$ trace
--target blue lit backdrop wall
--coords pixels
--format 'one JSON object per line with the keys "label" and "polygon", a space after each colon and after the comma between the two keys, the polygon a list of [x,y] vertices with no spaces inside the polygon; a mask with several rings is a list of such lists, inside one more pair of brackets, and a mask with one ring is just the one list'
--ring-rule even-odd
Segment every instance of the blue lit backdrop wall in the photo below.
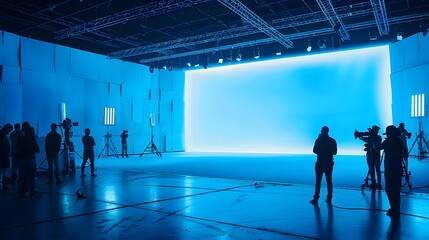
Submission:
{"label": "blue lit backdrop wall", "polygon": [[337,139],[340,154],[362,154],[362,142],[353,138],[354,130],[364,131],[375,124],[383,128],[392,123],[389,46],[380,46],[371,48],[329,53],[222,67],[203,70],[187,71],[185,79],[185,137],[186,151],[225,152],[269,152],[292,153],[311,153],[314,141],[323,125],[331,127],[330,135]]}

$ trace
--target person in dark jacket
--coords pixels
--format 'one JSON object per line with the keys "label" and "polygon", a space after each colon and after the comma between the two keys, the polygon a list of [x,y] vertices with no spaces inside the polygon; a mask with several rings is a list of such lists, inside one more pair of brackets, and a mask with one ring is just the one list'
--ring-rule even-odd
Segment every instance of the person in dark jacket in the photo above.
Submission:
{"label": "person in dark jacket", "polygon": [[3,182],[4,174],[6,170],[6,169],[10,167],[10,166],[11,144],[9,138],[9,134],[13,129],[12,125],[8,123],[3,126],[0,131],[0,189],[4,190],[8,190],[7,186],[6,188],[6,183]]}
{"label": "person in dark jacket", "polygon": [[30,126],[24,127],[24,136],[19,137],[17,141],[17,147],[19,163],[19,169],[20,175],[18,193],[18,198],[23,198],[28,192],[29,198],[34,198],[39,197],[35,190],[36,165],[36,154],[40,153],[40,149],[36,139],[34,128]]}
{"label": "person in dark jacket", "polygon": [[48,163],[49,167],[48,168],[48,183],[52,183],[53,179],[54,171],[54,167],[55,169],[55,174],[56,182],[59,183],[60,181],[60,171],[58,165],[58,155],[61,148],[61,135],[56,131],[57,127],[56,123],[52,123],[51,126],[51,132],[48,133],[45,140],[45,148],[46,156]]}
{"label": "person in dark jacket", "polygon": [[326,126],[321,128],[321,132],[316,140],[313,148],[313,152],[317,155],[317,160],[315,164],[316,183],[315,188],[315,192],[313,198],[309,203],[317,204],[320,196],[321,181],[324,173],[326,179],[328,191],[326,202],[330,204],[332,200],[333,194],[332,174],[333,170],[334,161],[333,155],[337,155],[337,144],[335,140],[328,135],[330,129]]}
{"label": "person in dark jacket", "polygon": [[82,177],[86,176],[84,173],[86,162],[87,164],[88,159],[90,160],[91,174],[93,177],[97,176],[94,171],[95,170],[94,163],[94,151],[95,141],[93,137],[89,135],[90,133],[90,129],[86,128],[88,129],[85,129],[85,134],[82,138],[83,145],[84,147],[83,160],[81,167],[81,175]]}
{"label": "person in dark jacket", "polygon": [[127,130],[123,130],[122,134],[121,135],[122,152],[122,158],[124,158],[124,154],[128,159],[127,144],[128,132]]}
{"label": "person in dark jacket", "polygon": [[11,143],[11,156],[12,160],[11,177],[11,182],[14,183],[18,180],[19,175],[18,166],[18,161],[17,150],[16,143],[17,145],[17,140],[19,137],[24,135],[23,131],[21,129],[21,124],[19,123],[15,123],[14,126],[14,131],[11,132],[9,136]]}
{"label": "person in dark jacket", "polygon": [[374,147],[379,150],[384,150],[384,166],[385,170],[384,172],[386,188],[385,189],[391,207],[386,214],[391,217],[400,217],[400,192],[402,176],[402,168],[403,146],[403,142],[400,136],[400,132],[395,126],[391,125],[386,128],[386,138],[381,144],[377,145],[374,144]]}

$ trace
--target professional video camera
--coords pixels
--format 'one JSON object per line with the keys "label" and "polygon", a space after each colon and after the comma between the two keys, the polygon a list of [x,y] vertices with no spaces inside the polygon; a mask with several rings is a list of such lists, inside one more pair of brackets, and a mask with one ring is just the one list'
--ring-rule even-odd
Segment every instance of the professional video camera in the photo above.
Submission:
{"label": "professional video camera", "polygon": [[355,139],[359,138],[361,140],[364,142],[365,142],[364,147],[364,151],[369,151],[371,148],[371,138],[370,136],[374,133],[375,135],[374,128],[367,128],[367,131],[365,132],[360,132],[356,130],[355,129],[354,135]]}
{"label": "professional video camera", "polygon": [[355,139],[360,138],[367,136],[370,136],[371,134],[372,128],[367,128],[368,131],[364,132],[360,132],[356,130],[355,129],[354,136]]}
{"label": "professional video camera", "polygon": [[71,138],[73,134],[72,130],[71,130],[73,126],[78,126],[78,122],[72,122],[70,118],[65,118],[62,123],[61,122],[58,126],[62,127],[65,130],[64,135],[64,142],[66,147],[73,148],[73,145],[71,141]]}

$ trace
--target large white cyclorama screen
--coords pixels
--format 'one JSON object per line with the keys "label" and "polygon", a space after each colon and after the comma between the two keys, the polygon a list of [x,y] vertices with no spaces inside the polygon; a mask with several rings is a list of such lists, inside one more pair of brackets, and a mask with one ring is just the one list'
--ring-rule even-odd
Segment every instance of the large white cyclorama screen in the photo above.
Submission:
{"label": "large white cyclorama screen", "polygon": [[312,153],[313,144],[319,133],[322,126],[329,126],[330,135],[338,141],[338,154],[363,154],[363,142],[353,136],[354,130],[365,131],[373,125],[381,126],[380,134],[384,132],[385,127],[392,123],[389,46],[377,47],[282,59],[191,71],[186,71],[185,84],[185,142],[186,152],[249,152],[272,153]]}

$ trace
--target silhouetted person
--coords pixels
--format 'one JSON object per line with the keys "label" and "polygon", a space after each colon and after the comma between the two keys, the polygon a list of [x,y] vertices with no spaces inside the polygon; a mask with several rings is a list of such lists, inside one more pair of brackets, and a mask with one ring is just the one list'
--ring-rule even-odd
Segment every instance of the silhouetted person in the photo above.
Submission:
{"label": "silhouetted person", "polygon": [[317,204],[320,196],[321,181],[324,173],[327,184],[328,192],[326,202],[330,204],[332,200],[333,195],[332,172],[333,172],[334,160],[333,156],[337,154],[337,144],[335,140],[328,135],[330,129],[326,126],[321,128],[321,132],[315,142],[313,149],[313,153],[317,154],[317,160],[315,164],[316,183],[315,188],[315,192],[313,198],[309,203]]}
{"label": "silhouetted person", "polygon": [[122,158],[124,158],[124,154],[128,159],[127,147],[128,130],[127,132],[127,130],[123,130],[122,134],[121,135],[122,152]]}
{"label": "silhouetted person", "polygon": [[401,140],[403,141],[403,152],[402,157],[404,161],[406,169],[408,170],[408,159],[409,155],[408,151],[409,151],[407,144],[407,139],[411,138],[411,133],[406,130],[405,128],[405,124],[401,122],[398,127],[399,132]]}
{"label": "silhouetted person", "polygon": [[11,156],[12,160],[11,177],[11,182],[14,183],[18,180],[19,175],[18,166],[18,156],[17,146],[16,148],[18,138],[24,135],[23,131],[21,130],[21,126],[19,123],[15,123],[17,124],[14,124],[14,131],[11,132],[9,136],[11,143]]}
{"label": "silhouetted person", "polygon": [[[51,126],[51,132],[48,133],[45,140],[45,146],[46,156],[48,163],[49,167],[48,168],[48,183],[52,183],[54,174],[55,174],[55,178],[57,183],[61,182],[60,181],[60,171],[58,165],[58,155],[61,148],[61,135],[56,131],[57,127],[56,123],[52,123]],[[55,171],[54,173],[54,169],[55,167]]]}
{"label": "silhouetted person", "polygon": [[387,215],[393,217],[399,217],[400,213],[400,190],[401,186],[402,166],[402,155],[403,143],[399,135],[399,130],[395,126],[391,125],[386,128],[386,134],[387,138],[382,143],[378,145],[374,144],[374,147],[379,150],[384,150],[385,157],[384,164],[385,171],[384,172],[386,187],[385,188],[391,208],[388,210]]}
{"label": "silhouetted person", "polygon": [[[371,180],[371,188],[374,192],[377,188],[380,189],[382,188],[381,181],[381,158],[380,151],[376,149],[374,149],[373,144],[378,145],[381,143],[382,139],[380,135],[378,134],[380,129],[377,125],[373,125],[370,131],[370,135],[366,137],[361,137],[361,140],[366,141],[364,142],[368,143],[366,153],[367,163]],[[375,176],[375,175],[377,175],[377,182]]]}
{"label": "silhouetted person", "polygon": [[95,167],[94,166],[94,146],[96,145],[95,142],[94,138],[91,136],[89,136],[90,132],[90,129],[86,128],[88,129],[85,129],[85,136],[82,137],[83,147],[84,145],[83,161],[81,167],[81,175],[82,177],[86,176],[84,173],[86,162],[87,164],[88,158],[90,161],[91,174],[93,177],[97,176],[94,172]]}
{"label": "silhouetted person", "polygon": [[10,167],[10,166],[11,144],[9,138],[9,134],[13,129],[12,125],[8,123],[1,128],[0,133],[0,189],[5,190],[7,190],[6,184],[4,181],[4,176],[6,169]]}
{"label": "silhouetted person", "polygon": [[27,192],[30,198],[36,198],[37,196],[35,189],[36,165],[36,153],[40,153],[40,149],[36,140],[35,132],[33,127],[29,126],[24,128],[24,136],[19,137],[17,141],[17,145],[19,164],[19,171],[20,173],[18,195],[20,199],[24,197]]}

